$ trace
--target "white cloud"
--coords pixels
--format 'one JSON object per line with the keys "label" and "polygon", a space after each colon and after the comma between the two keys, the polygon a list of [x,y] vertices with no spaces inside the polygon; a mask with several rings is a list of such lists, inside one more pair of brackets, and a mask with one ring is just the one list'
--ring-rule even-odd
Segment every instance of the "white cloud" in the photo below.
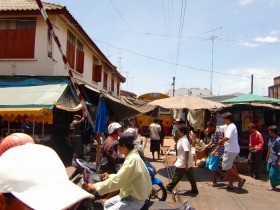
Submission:
{"label": "white cloud", "polygon": [[243,5],[248,5],[248,4],[252,3],[253,0],[240,0],[239,3],[240,5],[245,6]]}
{"label": "white cloud", "polygon": [[240,69],[234,69],[227,71],[227,73],[235,75],[241,75],[239,76],[230,76],[226,77],[222,76],[218,78],[218,75],[214,75],[217,79],[217,83],[214,84],[214,94],[216,95],[220,94],[218,95],[232,94],[238,92],[245,93],[249,93],[251,90],[251,75],[253,75],[253,90],[255,94],[262,95],[267,95],[268,91],[268,87],[273,85],[273,78],[279,76],[279,70],[267,68],[268,69],[262,68],[245,68],[247,69],[242,68]]}
{"label": "white cloud", "polygon": [[277,43],[279,42],[279,38],[278,37],[269,35],[270,36],[262,37],[256,37],[255,40],[256,42],[271,43]]}

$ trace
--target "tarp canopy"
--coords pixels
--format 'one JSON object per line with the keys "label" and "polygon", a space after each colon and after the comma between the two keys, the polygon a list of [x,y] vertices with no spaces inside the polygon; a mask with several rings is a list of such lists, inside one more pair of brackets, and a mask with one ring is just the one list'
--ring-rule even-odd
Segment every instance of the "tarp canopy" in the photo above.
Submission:
{"label": "tarp canopy", "polygon": [[14,121],[19,122],[38,122],[52,124],[53,122],[53,117],[52,110],[54,106],[54,103],[58,101],[65,91],[69,84],[69,79],[63,77],[59,78],[42,77],[38,78],[16,77],[0,77],[0,116],[2,116],[4,121],[8,121],[10,122]]}
{"label": "tarp canopy", "polygon": [[[129,118],[137,116],[141,114],[147,113],[150,111],[154,110],[156,107],[148,105],[146,107],[147,102],[142,101],[142,106],[141,104],[140,106],[141,101],[140,103],[139,100],[135,99],[135,100],[133,99],[130,101],[128,98],[124,97],[120,100],[109,95],[101,91],[101,94],[104,98],[105,99],[108,110],[112,111],[112,113],[116,116],[117,120],[122,120],[129,119]],[[136,101],[140,104],[136,105]],[[133,104],[132,102],[133,100],[134,102]]]}
{"label": "tarp canopy", "polygon": [[205,99],[199,98],[199,97],[184,95],[186,96],[179,96],[161,99],[155,100],[149,103],[149,104],[154,106],[158,106],[169,109],[182,109],[197,110],[201,109],[212,110],[216,110],[225,107],[225,105],[221,103],[212,101]]}
{"label": "tarp canopy", "polygon": [[257,95],[253,94],[245,94],[243,95],[229,99],[221,101],[219,102],[227,104],[230,103],[230,104],[237,103],[264,103],[269,104],[276,103],[280,103],[280,99],[271,98]]}
{"label": "tarp canopy", "polygon": [[0,115],[4,118],[1,120],[12,122],[12,121],[19,122],[35,122],[39,123],[40,122],[45,123],[52,124],[53,120],[53,117],[52,112],[50,109],[46,108],[0,108]]}
{"label": "tarp canopy", "polygon": [[65,90],[68,85],[69,84],[51,84],[47,85],[34,86],[18,87],[10,87],[0,88],[0,108],[25,108],[23,107],[32,108],[47,108],[52,109],[55,102],[59,99]]}

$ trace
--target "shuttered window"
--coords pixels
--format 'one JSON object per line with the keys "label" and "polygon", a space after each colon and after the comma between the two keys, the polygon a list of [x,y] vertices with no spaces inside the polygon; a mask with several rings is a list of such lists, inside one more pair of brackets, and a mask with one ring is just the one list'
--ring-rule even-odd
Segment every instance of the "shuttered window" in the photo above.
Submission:
{"label": "shuttered window", "polygon": [[74,70],[82,74],[83,74],[84,70],[84,54],[83,47],[84,49],[82,42],[77,39],[70,31],[68,31],[67,36],[67,42],[66,53],[66,57],[70,67]]}
{"label": "shuttered window", "polygon": [[36,18],[25,18],[23,19],[0,19],[0,58],[5,60],[5,58],[9,59],[16,58],[14,59],[25,58],[34,58],[35,45],[36,23]]}
{"label": "shuttered window", "polygon": [[121,94],[120,93],[120,83],[118,81],[117,86],[117,95]]}
{"label": "shuttered window", "polygon": [[111,78],[111,91],[115,92],[114,91],[114,80],[115,79]]}
{"label": "shuttered window", "polygon": [[103,78],[103,86],[106,90],[108,87],[108,74],[105,72],[104,71]]}
{"label": "shuttered window", "polygon": [[67,39],[67,43],[66,56],[68,63],[70,67],[70,68],[74,69],[75,59],[75,55],[76,41],[76,37],[69,31],[68,30]]}
{"label": "shuttered window", "polygon": [[99,65],[99,63],[98,59],[94,56],[93,57],[92,73],[92,80],[95,82],[101,82],[102,72],[102,65]]}
{"label": "shuttered window", "polygon": [[77,41],[76,59],[76,71],[82,74],[83,73],[84,65],[84,56],[83,47],[82,43],[78,40]]}

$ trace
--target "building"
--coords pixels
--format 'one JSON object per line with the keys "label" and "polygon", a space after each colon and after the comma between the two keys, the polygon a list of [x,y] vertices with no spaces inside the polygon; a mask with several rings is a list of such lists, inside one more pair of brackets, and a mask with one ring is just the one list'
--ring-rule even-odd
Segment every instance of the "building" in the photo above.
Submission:
{"label": "building", "polygon": [[[210,90],[206,88],[202,89],[198,88],[178,88],[180,89],[175,89],[174,97],[175,96],[192,95],[192,96],[201,97],[209,97],[211,96],[211,92]],[[172,97],[173,95],[173,91],[174,90],[170,89],[167,94],[168,96]]]}
{"label": "building", "polygon": [[280,76],[276,77],[274,79],[274,85],[269,87],[268,90],[269,94],[268,96],[272,98],[280,99]]}
{"label": "building", "polygon": [[[0,69],[1,75],[64,76],[68,76],[68,72],[64,65],[60,52],[38,8],[36,1],[32,0],[0,0]],[[97,90],[101,90],[115,97],[119,97],[120,93],[121,83],[125,82],[125,78],[118,72],[116,67],[112,64],[95,44],[84,30],[67,9],[66,7],[49,3],[42,3],[47,13],[66,56],[69,65],[73,70],[74,77],[79,81],[88,85]]]}
{"label": "building", "polygon": [[[68,70],[64,64],[60,50],[51,34],[35,0],[0,0],[0,120],[1,137],[13,132],[26,132],[34,137],[38,143],[50,144],[65,162],[71,161],[71,149],[66,144],[66,140],[69,130],[69,125],[73,119],[74,114],[82,114],[80,100],[70,79]],[[125,114],[120,113],[118,106],[125,110],[127,106],[120,104],[121,84],[127,80],[118,72],[116,67],[109,61],[67,9],[66,7],[49,3],[43,3],[50,20],[73,74],[91,117],[94,122],[101,94],[106,97],[108,110],[108,119],[120,120]],[[89,127],[90,122],[86,119],[82,128],[92,131]]]}

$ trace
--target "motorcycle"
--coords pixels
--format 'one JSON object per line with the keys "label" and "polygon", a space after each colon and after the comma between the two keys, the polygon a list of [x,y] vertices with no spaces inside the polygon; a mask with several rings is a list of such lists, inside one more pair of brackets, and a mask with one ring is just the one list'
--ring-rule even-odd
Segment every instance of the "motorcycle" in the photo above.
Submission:
{"label": "motorcycle", "polygon": [[149,198],[150,201],[154,201],[156,200],[161,201],[165,201],[167,197],[167,191],[161,180],[155,177],[155,176],[157,173],[157,172],[154,166],[149,163],[150,162],[144,161],[145,164],[149,172],[151,178],[152,184],[152,190],[150,195]]}
{"label": "motorcycle", "polygon": [[[97,172],[98,170],[99,172],[102,167],[106,166],[106,159],[102,159],[98,167],[94,164],[89,163],[81,159],[76,159],[76,163],[75,163],[78,168],[78,170],[83,169],[83,172],[82,177],[80,177],[80,174],[76,173],[76,176],[79,175],[78,178],[82,178],[82,182],[85,183],[95,183],[103,180],[103,174],[98,174]],[[184,203],[172,202],[156,201],[146,200],[144,206],[140,209],[143,210],[156,210],[160,209],[163,210],[167,209],[171,210],[174,209],[185,210],[189,210],[191,209],[189,205],[188,206]],[[102,203],[97,201],[103,196],[98,195],[98,193],[94,190],[90,192],[90,193],[94,195],[94,199],[85,199],[79,202],[75,209],[77,210],[81,209],[90,210],[99,210],[103,209]],[[72,176],[70,176],[70,178],[75,178]]]}

